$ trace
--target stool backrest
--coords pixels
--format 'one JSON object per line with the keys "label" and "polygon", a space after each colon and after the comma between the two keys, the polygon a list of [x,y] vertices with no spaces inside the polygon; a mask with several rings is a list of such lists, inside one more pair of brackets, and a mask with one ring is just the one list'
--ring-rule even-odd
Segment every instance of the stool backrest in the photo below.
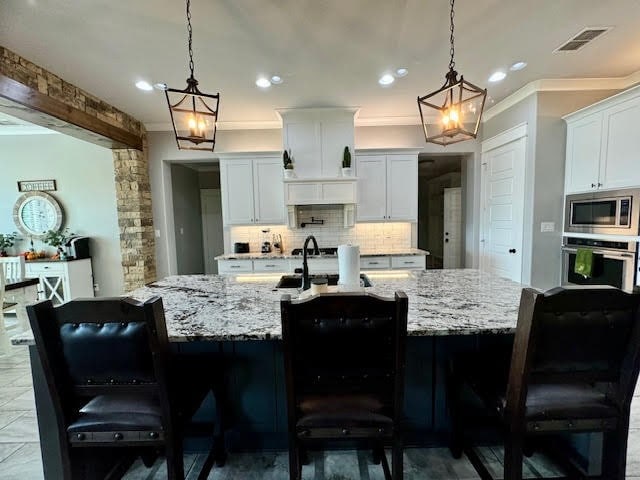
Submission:
{"label": "stool backrest", "polygon": [[[289,406],[298,405],[301,395],[328,394],[373,394],[384,400],[386,413],[395,418],[399,418],[403,401],[408,299],[403,292],[397,292],[394,299],[368,294],[323,294],[304,300],[292,301],[288,295],[284,296],[281,302],[284,354]],[[294,408],[289,408],[291,422]]]}
{"label": "stool backrest", "polygon": [[16,256],[14,257],[0,257],[0,272],[4,273],[4,276],[7,282],[13,282],[25,279],[25,258],[22,256]]}
{"label": "stool backrest", "polygon": [[531,289],[523,289],[513,351],[507,396],[507,409],[523,408],[528,384],[533,383],[599,383],[606,384],[609,396],[621,407],[629,407],[640,368],[640,295],[629,294],[612,288],[572,289],[557,288],[544,293]]}
{"label": "stool backrest", "polygon": [[78,406],[86,402],[86,398],[104,394],[141,394],[154,396],[159,399],[165,420],[170,418],[166,371],[169,346],[161,298],[155,297],[143,303],[127,298],[77,299],[56,307],[48,300],[28,306],[27,310],[36,345],[60,427],[63,431],[77,413]]}

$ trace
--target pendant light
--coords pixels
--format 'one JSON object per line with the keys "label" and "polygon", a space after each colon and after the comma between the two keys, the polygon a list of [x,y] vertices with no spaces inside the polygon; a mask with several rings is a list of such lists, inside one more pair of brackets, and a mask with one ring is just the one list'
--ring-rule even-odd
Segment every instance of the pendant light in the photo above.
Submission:
{"label": "pendant light", "polygon": [[183,150],[201,150],[214,151],[215,143],[220,94],[206,94],[201,92],[198,87],[198,82],[194,76],[194,66],[192,44],[192,28],[191,23],[190,0],[186,0],[186,11],[188,30],[188,47],[190,76],[186,79],[187,86],[184,90],[169,88],[164,89],[172,121],[178,149]]}
{"label": "pendant light", "polygon": [[450,57],[449,68],[444,85],[437,91],[417,98],[421,121],[424,131],[426,142],[438,144],[444,146],[466,140],[476,138],[487,93],[487,89],[482,89],[464,80],[462,75],[458,80],[458,74],[455,70],[454,52],[454,0],[450,0]]}

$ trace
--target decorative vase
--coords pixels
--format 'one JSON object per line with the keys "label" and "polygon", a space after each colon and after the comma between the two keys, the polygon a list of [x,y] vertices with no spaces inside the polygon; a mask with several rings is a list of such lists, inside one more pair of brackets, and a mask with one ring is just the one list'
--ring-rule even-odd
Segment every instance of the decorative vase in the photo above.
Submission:
{"label": "decorative vase", "polygon": [[294,178],[295,178],[295,173],[293,169],[284,169],[284,178],[289,178],[287,179]]}
{"label": "decorative vase", "polygon": [[340,170],[342,170],[342,176],[344,177],[348,177],[352,176],[352,171],[351,167],[344,167]]}

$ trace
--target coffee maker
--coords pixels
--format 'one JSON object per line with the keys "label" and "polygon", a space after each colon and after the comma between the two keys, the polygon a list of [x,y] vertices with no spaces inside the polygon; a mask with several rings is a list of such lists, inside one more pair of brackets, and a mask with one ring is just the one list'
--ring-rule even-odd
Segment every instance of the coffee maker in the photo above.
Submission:
{"label": "coffee maker", "polygon": [[271,253],[272,249],[272,247],[269,232],[270,234],[270,229],[263,229],[262,231],[261,252],[262,253]]}

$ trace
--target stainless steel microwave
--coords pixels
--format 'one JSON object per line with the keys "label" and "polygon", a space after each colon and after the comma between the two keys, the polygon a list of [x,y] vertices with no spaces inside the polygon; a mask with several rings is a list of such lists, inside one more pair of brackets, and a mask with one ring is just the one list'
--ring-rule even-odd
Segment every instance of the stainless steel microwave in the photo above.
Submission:
{"label": "stainless steel microwave", "polygon": [[579,233],[625,235],[635,236],[640,234],[640,189],[627,189],[621,190],[569,195],[566,198],[564,231],[568,233]]}

